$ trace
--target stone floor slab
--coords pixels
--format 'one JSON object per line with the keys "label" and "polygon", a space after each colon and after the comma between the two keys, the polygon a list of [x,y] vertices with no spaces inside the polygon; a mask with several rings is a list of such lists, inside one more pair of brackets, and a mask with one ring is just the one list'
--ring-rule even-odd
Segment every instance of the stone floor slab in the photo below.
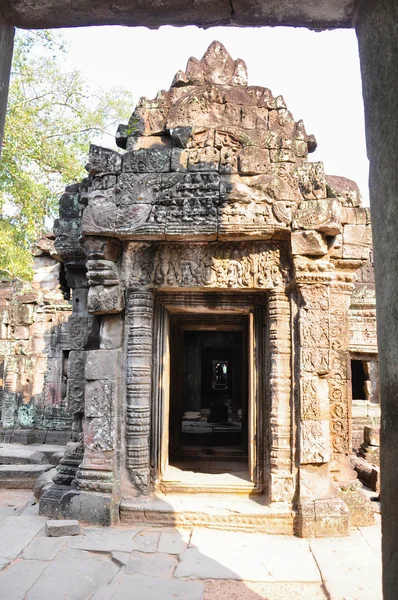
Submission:
{"label": "stone floor slab", "polygon": [[175,531],[161,532],[157,550],[159,552],[170,554],[174,554],[179,555],[186,549],[188,544],[190,540],[191,532],[183,530],[179,531]]}
{"label": "stone floor slab", "polygon": [[160,532],[150,531],[142,531],[137,534],[134,540],[136,545],[136,549],[142,552],[154,553],[157,549],[160,536]]}
{"label": "stone floor slab", "polygon": [[381,543],[380,526],[380,522],[376,525],[371,527],[361,527],[359,530],[362,536],[366,541],[375,553],[379,556],[381,561]]}
{"label": "stone floor slab", "polygon": [[203,594],[203,584],[200,582],[186,581],[179,581],[171,579],[161,579],[148,577],[140,575],[124,575],[116,589],[110,600],[202,600]]}
{"label": "stone floor slab", "polygon": [[9,566],[7,569],[0,573],[0,598],[7,600],[24,600],[26,595],[48,566],[48,563],[34,560],[24,560],[26,561],[17,562]]}
{"label": "stone floor slab", "polygon": [[[198,548],[201,554],[216,559],[219,555],[224,561],[233,548],[238,548],[243,561],[249,564],[253,557],[256,562],[262,564],[273,580],[284,581],[321,582],[321,577],[315,561],[309,547],[308,541],[291,536],[259,534],[253,534],[241,532],[226,532],[201,529],[195,529],[192,534],[189,546]],[[240,568],[244,568],[244,562],[242,562]],[[223,553],[226,548],[228,553]],[[242,579],[249,579],[247,576]]]}
{"label": "stone floor slab", "polygon": [[138,530],[134,529],[102,528],[84,528],[82,535],[70,539],[68,543],[68,548],[82,549],[90,551],[105,552],[119,551],[120,552],[131,552],[138,548],[134,539],[137,534]]}
{"label": "stone floor slab", "polygon": [[55,558],[56,556],[69,539],[69,537],[49,538],[50,537],[43,536],[35,539],[26,547],[23,553],[23,558],[26,559],[49,561]]}
{"label": "stone floor slab", "polygon": [[44,526],[46,520],[42,517],[26,516],[20,516],[18,517],[9,517],[0,523],[0,557],[5,558],[10,560],[16,558],[33,539]]}
{"label": "stone floor slab", "polygon": [[171,576],[177,563],[176,559],[164,554],[156,553],[158,554],[151,554],[133,551],[131,556],[126,566],[125,571],[127,574],[142,575],[147,575],[154,577],[166,578]]}
{"label": "stone floor slab", "polygon": [[223,579],[257,581],[273,581],[273,578],[257,556],[255,551],[242,553],[238,543],[233,546],[227,547],[220,553],[219,548],[209,549],[207,553],[203,553],[197,548],[189,548],[179,556],[180,560],[175,571],[174,576],[178,578],[182,578],[187,577],[199,579]]}
{"label": "stone floor slab", "polygon": [[307,540],[293,537],[264,535],[254,535],[252,541],[248,540],[252,547],[255,547],[259,558],[276,581],[283,582],[311,582],[316,583],[321,582],[321,575]]}
{"label": "stone floor slab", "polygon": [[119,584],[121,580],[124,576],[123,570],[122,570],[116,574],[110,582],[95,592],[90,598],[90,600],[112,600]]}
{"label": "stone floor slab", "polygon": [[359,600],[382,600],[381,577],[381,562],[379,557],[362,536],[361,531],[356,530],[348,538],[320,539],[310,540],[311,549],[318,564],[327,591],[331,600],[344,600],[348,599]]}
{"label": "stone floor slab", "polygon": [[26,600],[54,600],[58,598],[70,600],[84,600],[103,587],[115,576],[119,569],[110,559],[104,556],[95,556],[83,551],[70,549],[66,549],[49,565],[45,563],[48,567],[43,575],[26,595]]}
{"label": "stone floor slab", "polygon": [[18,516],[18,514],[21,510],[21,508],[20,507],[12,506],[0,506],[0,522],[5,520],[7,517],[12,516]]}

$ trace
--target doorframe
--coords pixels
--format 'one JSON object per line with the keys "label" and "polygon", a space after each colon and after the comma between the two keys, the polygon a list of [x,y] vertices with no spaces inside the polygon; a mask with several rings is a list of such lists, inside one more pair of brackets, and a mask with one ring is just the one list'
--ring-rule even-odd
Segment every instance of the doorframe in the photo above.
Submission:
{"label": "doorframe", "polygon": [[168,465],[169,451],[170,385],[170,329],[171,318],[187,315],[236,315],[248,315],[248,330],[247,349],[248,363],[249,403],[248,444],[249,470],[252,479],[254,492],[268,492],[268,473],[270,468],[269,419],[266,427],[265,416],[270,414],[267,395],[268,363],[265,344],[267,319],[267,298],[265,292],[243,293],[223,292],[158,292],[155,299],[153,362],[151,405],[151,437],[150,441],[151,479],[155,486],[162,482]]}

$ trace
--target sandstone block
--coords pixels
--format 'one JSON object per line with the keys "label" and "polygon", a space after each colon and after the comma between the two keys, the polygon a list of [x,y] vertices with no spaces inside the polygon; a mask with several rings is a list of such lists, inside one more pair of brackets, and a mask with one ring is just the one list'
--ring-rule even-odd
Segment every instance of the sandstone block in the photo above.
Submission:
{"label": "sandstone block", "polygon": [[115,238],[92,236],[87,236],[84,240],[83,245],[85,253],[88,259],[103,259],[115,262],[119,259],[121,251],[121,244],[119,240]]}
{"label": "sandstone block", "polygon": [[342,231],[341,220],[341,204],[336,200],[331,200],[318,200],[314,201],[310,200],[301,203],[294,215],[293,220],[293,229],[297,229],[314,230],[332,236],[338,235]]}
{"label": "sandstone block", "polygon": [[61,197],[59,201],[59,213],[61,218],[79,218],[84,207],[84,206],[80,201],[80,193],[64,193]]}
{"label": "sandstone block", "polygon": [[89,151],[89,162],[87,167],[90,173],[92,174],[100,172],[108,172],[112,173],[121,171],[122,157],[118,152],[91,144]]}
{"label": "sandstone block", "polygon": [[365,426],[364,429],[364,442],[369,445],[374,446],[380,446],[380,427],[373,427]]}
{"label": "sandstone block", "polygon": [[85,377],[85,372],[86,352],[80,351],[71,350],[69,354],[68,361],[67,373],[69,379],[79,380],[83,380]]}
{"label": "sandstone block", "polygon": [[360,207],[343,207],[341,217],[342,223],[347,224],[361,225],[365,225],[369,222],[368,209]]}
{"label": "sandstone block", "polygon": [[[159,190],[161,185],[161,177],[160,173],[123,172],[119,177],[116,196],[117,203],[121,206],[127,206],[134,203],[152,205],[156,204]],[[145,151],[136,151],[140,153]]]}
{"label": "sandstone block", "polygon": [[324,236],[322,234],[315,231],[297,231],[291,233],[291,246],[293,255],[322,256],[328,252],[328,246]]}
{"label": "sandstone block", "polygon": [[109,381],[96,380],[94,381],[87,381],[85,388],[86,389],[85,396],[85,415],[88,417],[102,417],[110,413],[110,409],[116,402],[116,386],[115,382]]}
{"label": "sandstone block", "polygon": [[85,380],[78,380],[68,379],[66,384],[67,388],[67,394],[66,394],[68,405],[69,410],[71,414],[80,413],[84,413],[84,400]]}
{"label": "sandstone block", "polygon": [[264,149],[249,146],[241,150],[238,154],[238,170],[240,173],[248,175],[267,174],[271,172],[271,168],[269,151]]}
{"label": "sandstone block", "polygon": [[100,349],[113,349],[121,347],[123,340],[123,321],[119,315],[104,315],[101,320],[100,339]]}
{"label": "sandstone block", "polygon": [[371,237],[370,227],[365,225],[345,225],[343,231],[343,258],[360,259],[367,259],[369,256]]}
{"label": "sandstone block", "polygon": [[171,150],[166,148],[161,150],[155,149],[142,149],[130,151],[123,155],[123,172],[144,173],[149,173],[153,172],[158,173],[170,171]]}
{"label": "sandstone block", "polygon": [[338,198],[343,206],[352,207],[360,207],[362,201],[358,185],[353,181],[343,177],[326,175],[325,177],[329,195]]}
{"label": "sandstone block", "polygon": [[79,522],[77,520],[48,520],[45,525],[45,532],[48,537],[73,536],[78,535],[81,533]]}
{"label": "sandstone block", "polygon": [[73,350],[93,349],[99,347],[99,322],[98,318],[94,316],[84,317],[70,316],[68,323],[68,344],[70,349]]}
{"label": "sandstone block", "polygon": [[93,314],[110,314],[119,313],[124,309],[125,303],[124,290],[119,285],[113,286],[97,285],[90,287],[88,295],[88,311]]}
{"label": "sandstone block", "polygon": [[86,373],[86,380],[113,380],[118,377],[119,369],[121,362],[121,355],[120,350],[114,349],[116,350],[91,350],[87,352]]}

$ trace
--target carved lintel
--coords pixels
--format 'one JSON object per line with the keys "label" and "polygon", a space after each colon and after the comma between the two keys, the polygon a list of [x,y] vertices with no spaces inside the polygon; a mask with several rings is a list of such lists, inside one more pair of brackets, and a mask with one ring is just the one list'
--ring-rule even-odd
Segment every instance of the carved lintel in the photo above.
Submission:
{"label": "carved lintel", "polygon": [[288,280],[288,262],[285,247],[274,242],[243,242],[236,243],[192,244],[186,245],[172,244],[149,247],[145,244],[130,244],[126,253],[124,268],[126,275],[126,286],[131,287],[171,289],[175,288],[240,289],[282,289]]}

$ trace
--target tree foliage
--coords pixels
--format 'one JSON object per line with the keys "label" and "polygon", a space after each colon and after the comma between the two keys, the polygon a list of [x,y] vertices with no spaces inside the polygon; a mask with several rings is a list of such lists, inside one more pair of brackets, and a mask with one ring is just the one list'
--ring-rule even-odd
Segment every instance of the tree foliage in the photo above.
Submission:
{"label": "tree foliage", "polygon": [[18,32],[16,37],[5,132],[0,167],[0,279],[17,277],[28,280],[32,275],[30,246],[48,228],[57,213],[58,198],[66,185],[80,180],[85,174],[84,166],[86,162],[89,143],[114,134],[117,124],[127,120],[131,112],[133,101],[130,93],[120,89],[90,89],[81,73],[77,70],[69,71],[64,68],[65,50],[63,41],[59,34],[46,31],[36,32]]}

